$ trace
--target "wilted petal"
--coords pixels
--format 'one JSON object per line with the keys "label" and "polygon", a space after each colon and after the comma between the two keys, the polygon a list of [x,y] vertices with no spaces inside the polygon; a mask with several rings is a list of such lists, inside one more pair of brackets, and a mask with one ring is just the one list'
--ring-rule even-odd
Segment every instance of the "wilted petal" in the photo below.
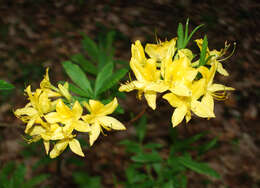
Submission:
{"label": "wilted petal", "polygon": [[84,157],[84,152],[83,154],[79,141],[77,139],[73,139],[69,141],[69,146],[72,151],[73,152],[78,155]]}

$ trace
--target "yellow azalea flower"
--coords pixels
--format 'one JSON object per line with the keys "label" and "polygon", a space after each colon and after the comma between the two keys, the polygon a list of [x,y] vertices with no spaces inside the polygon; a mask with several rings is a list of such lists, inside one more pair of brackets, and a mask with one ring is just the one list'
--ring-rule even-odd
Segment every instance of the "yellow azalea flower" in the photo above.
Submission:
{"label": "yellow azalea flower", "polygon": [[119,130],[124,130],[126,129],[124,125],[116,119],[106,115],[113,113],[113,111],[117,108],[118,104],[117,100],[115,97],[114,100],[109,103],[105,105],[100,102],[96,100],[89,100],[89,103],[84,103],[84,105],[88,110],[91,113],[86,115],[82,116],[82,119],[86,122],[92,125],[90,127],[89,138],[89,140],[91,147],[95,141],[98,137],[101,131],[102,131],[102,127],[107,130],[112,130],[110,129]]}
{"label": "yellow azalea flower", "polygon": [[[48,75],[49,71],[49,68],[47,68],[46,71],[46,73],[43,80],[41,81],[40,85],[40,89],[47,93],[48,95],[48,97],[57,97],[62,96],[58,93],[58,89],[55,87],[50,83],[49,74]],[[54,90],[56,91],[53,91]]]}
{"label": "yellow azalea flower", "polygon": [[69,91],[69,87],[68,82],[65,82],[64,85],[60,84],[58,84],[58,87],[61,94],[63,96],[69,101],[71,101],[72,96],[70,95]]}
{"label": "yellow azalea flower", "polygon": [[[226,76],[230,75],[229,74],[226,69],[223,68],[222,63],[220,63],[218,59],[223,56],[226,52],[229,46],[225,42],[225,48],[220,50],[221,51],[214,50],[210,51],[208,47],[207,49],[207,53],[206,58],[210,56],[212,56],[207,63],[208,64],[213,65],[211,64],[216,64],[217,69],[217,73],[218,72],[223,75]],[[200,49],[200,50],[202,49],[203,39],[199,39],[195,40],[195,41]]]}
{"label": "yellow azalea flower", "polygon": [[166,58],[166,57],[169,52],[167,51],[171,50],[171,54],[172,52],[174,55],[175,50],[175,46],[177,38],[174,38],[169,41],[161,42],[160,40],[158,44],[146,44],[145,48],[145,52],[153,59],[157,61],[161,61]]}
{"label": "yellow azalea flower", "polygon": [[36,123],[41,124],[44,126],[45,124],[42,119],[41,117],[45,114],[53,110],[53,105],[49,98],[48,99],[48,94],[39,89],[35,90],[37,91],[33,93],[31,92],[31,88],[32,87],[28,86],[25,91],[27,92],[28,96],[30,101],[24,108],[18,109],[14,112],[15,115],[22,120],[22,121],[27,122],[27,127],[26,125],[25,133],[28,133],[29,129]]}
{"label": "yellow azalea flower", "polygon": [[162,64],[161,71],[162,71],[165,85],[167,85],[170,91],[175,94],[181,96],[191,96],[191,92],[190,87],[192,83],[198,72],[195,68],[192,68],[191,63],[191,62],[187,57],[182,51],[179,51],[178,54],[179,58],[172,61],[172,57],[170,56],[164,60]]}
{"label": "yellow azalea flower", "polygon": [[214,107],[214,102],[213,98],[221,100],[226,98],[226,91],[230,90],[234,90],[234,88],[225,86],[220,84],[213,84],[213,80],[215,75],[216,70],[217,70],[216,66],[217,66],[216,64],[212,64],[211,68],[209,70],[208,68],[203,66],[199,67],[199,71],[202,75],[205,80],[205,84],[203,88],[202,87],[204,95],[202,98],[201,102],[209,107],[209,108],[213,113]]}
{"label": "yellow azalea flower", "polygon": [[79,141],[72,136],[72,137],[63,139],[57,142],[54,146],[51,152],[50,151],[50,156],[51,158],[55,158],[61,154],[66,148],[69,144],[69,146],[71,150],[71,151],[80,156],[84,157],[84,153],[82,151]]}
{"label": "yellow azalea flower", "polygon": [[169,102],[171,106],[176,107],[176,108],[173,113],[172,118],[172,123],[173,127],[174,127],[181,123],[185,116],[186,122],[187,123],[191,118],[191,111],[193,112],[200,117],[207,118],[215,117],[213,113],[209,110],[208,106],[196,100],[195,98],[191,97],[185,97],[176,95],[172,93],[167,93],[169,94],[166,94],[162,97],[165,99]]}
{"label": "yellow azalea flower", "polygon": [[140,100],[143,93],[147,101],[149,106],[153,109],[157,108],[156,107],[156,92],[163,92],[167,90],[167,87],[164,86],[162,81],[160,79],[160,72],[156,67],[156,61],[153,59],[146,59],[143,48],[140,42],[141,41],[136,41],[132,46],[132,57],[130,61],[130,66],[135,75],[135,76],[137,80],[129,83],[124,84],[120,86],[119,91],[124,91],[128,92],[136,89],[139,90],[138,93],[138,97]]}
{"label": "yellow azalea flower", "polygon": [[83,110],[81,106],[78,101],[76,101],[71,109],[66,105],[64,103],[62,100],[63,99],[58,99],[56,106],[56,112],[51,112],[44,116],[48,123],[52,123],[50,124],[57,123],[61,123],[65,125],[63,128],[63,131],[67,133],[65,134],[71,134],[74,129],[77,131],[82,132],[87,132],[90,130],[88,124],[81,120],[80,120]]}

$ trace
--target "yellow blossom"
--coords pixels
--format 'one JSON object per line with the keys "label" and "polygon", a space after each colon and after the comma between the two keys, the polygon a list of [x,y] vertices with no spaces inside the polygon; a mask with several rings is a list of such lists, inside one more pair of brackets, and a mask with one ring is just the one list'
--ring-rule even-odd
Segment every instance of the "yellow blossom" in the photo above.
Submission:
{"label": "yellow blossom", "polygon": [[203,88],[201,88],[203,91],[204,96],[203,96],[201,101],[203,104],[207,105],[212,112],[213,114],[214,108],[214,102],[213,98],[220,99],[218,100],[225,99],[226,95],[226,91],[230,90],[234,90],[234,88],[225,86],[220,84],[213,84],[213,80],[215,75],[216,70],[217,70],[216,66],[217,66],[216,64],[212,64],[211,68],[209,70],[208,68],[203,66],[199,67],[199,71],[202,75],[205,80],[205,84]]}
{"label": "yellow blossom", "polygon": [[[213,65],[211,64],[216,64],[217,72],[218,72],[223,75],[226,76],[230,75],[229,74],[226,69],[223,68],[222,63],[220,63],[219,58],[223,56],[226,52],[229,46],[225,42],[225,48],[220,50],[221,51],[214,50],[210,51],[208,47],[207,50],[207,54],[206,58],[210,56],[211,56],[211,57],[207,63],[208,64]],[[195,40],[195,41],[200,49],[200,50],[202,49],[203,39],[199,39]]]}
{"label": "yellow blossom", "polygon": [[157,61],[161,61],[166,58],[167,55],[169,50],[172,50],[171,54],[172,52],[174,55],[175,47],[175,46],[177,38],[174,38],[169,41],[161,42],[160,40],[158,44],[146,44],[145,48],[145,52],[153,59]]}
{"label": "yellow blossom", "polygon": [[172,57],[170,56],[164,60],[161,68],[162,70],[162,77],[164,78],[164,82],[168,87],[171,92],[177,95],[182,96],[191,96],[191,91],[190,89],[192,82],[196,76],[198,72],[195,68],[192,68],[191,63],[191,62],[187,57],[182,51],[178,51],[179,58],[172,61]]}
{"label": "yellow blossom", "polygon": [[129,83],[124,84],[120,86],[119,91],[124,91],[128,92],[133,90],[136,89],[138,90],[138,97],[140,100],[143,92],[144,94],[149,106],[153,109],[157,108],[156,107],[156,92],[163,92],[167,90],[167,87],[164,86],[162,80],[160,80],[160,72],[156,67],[156,61],[153,59],[146,59],[143,48],[140,42],[141,41],[136,41],[132,46],[132,57],[130,61],[130,66],[135,75],[135,76],[137,80]]}
{"label": "yellow blossom", "polygon": [[90,129],[89,135],[89,139],[90,145],[94,145],[93,144],[98,137],[101,131],[102,131],[102,127],[107,130],[112,130],[110,129],[119,130],[124,130],[126,129],[124,125],[116,119],[107,115],[112,113],[117,107],[118,103],[116,98],[114,98],[114,100],[109,103],[105,105],[100,102],[96,100],[89,100],[89,103],[84,103],[84,105],[88,110],[91,113],[86,115],[82,116],[82,119],[86,122],[90,124],[91,124]]}
{"label": "yellow blossom", "polygon": [[68,133],[66,134],[71,134],[74,129],[77,131],[82,132],[87,132],[91,129],[89,129],[89,125],[85,122],[81,120],[80,120],[83,110],[81,106],[78,101],[76,101],[71,109],[66,105],[64,103],[62,100],[63,99],[58,99],[56,106],[56,112],[51,112],[44,116],[47,121],[48,122],[52,124],[55,123],[61,123],[65,125],[63,128],[64,131]]}

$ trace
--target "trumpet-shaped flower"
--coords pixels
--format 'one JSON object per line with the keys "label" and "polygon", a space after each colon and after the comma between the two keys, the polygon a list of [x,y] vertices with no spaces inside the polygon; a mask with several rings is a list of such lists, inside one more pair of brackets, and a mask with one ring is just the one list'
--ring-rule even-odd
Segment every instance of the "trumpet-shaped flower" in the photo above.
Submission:
{"label": "trumpet-shaped flower", "polygon": [[55,123],[61,123],[65,125],[63,128],[63,132],[64,130],[67,134],[71,134],[74,129],[77,131],[82,132],[88,132],[90,131],[89,126],[87,123],[81,120],[80,120],[83,110],[81,106],[78,101],[76,101],[71,109],[66,105],[64,103],[62,100],[63,99],[58,99],[56,106],[56,112],[51,112],[46,115],[45,116],[45,120],[46,118],[47,122],[52,124]]}
{"label": "trumpet-shaped flower", "polygon": [[174,38],[169,41],[161,42],[160,40],[158,44],[146,44],[145,48],[145,52],[153,59],[157,61],[161,61],[166,58],[168,53],[170,49],[171,51],[170,53],[174,54],[175,50],[175,46],[177,38]]}
{"label": "trumpet-shaped flower", "polygon": [[76,139],[72,137],[75,137],[71,135],[71,137],[66,138],[59,141],[55,144],[51,152],[50,151],[50,156],[51,158],[55,158],[61,154],[66,148],[69,144],[69,146],[71,150],[71,151],[80,156],[84,157],[84,153],[82,151],[79,141]]}
{"label": "trumpet-shaped flower", "polygon": [[[220,50],[221,51],[214,50],[210,51],[208,47],[207,49],[207,53],[206,58],[211,56],[211,57],[207,63],[208,64],[213,65],[211,64],[216,64],[217,72],[218,72],[223,75],[226,76],[230,75],[229,74],[226,69],[224,69],[222,64],[218,59],[224,55],[229,47],[230,46],[225,43],[225,48]],[[203,39],[199,39],[195,40],[195,41],[200,49],[201,51],[202,49]]]}
{"label": "trumpet-shaped flower", "polygon": [[126,129],[124,125],[116,119],[107,115],[112,113],[116,108],[118,105],[117,99],[115,97],[114,100],[109,103],[105,105],[100,102],[96,100],[89,100],[89,103],[84,103],[84,105],[88,110],[91,113],[86,115],[82,116],[82,119],[89,124],[91,124],[90,129],[89,135],[89,139],[90,145],[94,145],[93,144],[98,137],[101,131],[102,131],[102,127],[107,130],[112,130],[110,129],[119,130],[124,130]]}
{"label": "trumpet-shaped flower", "polygon": [[214,115],[208,107],[208,106],[198,100],[198,98],[202,95],[202,91],[201,88],[204,83],[205,85],[205,81],[201,79],[202,80],[197,81],[192,85],[191,89],[192,95],[190,96],[179,96],[173,93],[169,93],[164,95],[163,98],[167,100],[170,104],[172,106],[176,108],[173,113],[172,118],[172,123],[173,127],[177,126],[180,122],[181,123],[185,116],[186,122],[187,123],[191,118],[191,111],[195,113],[196,115],[200,117],[207,118],[215,117]]}
{"label": "trumpet-shaped flower", "polygon": [[18,109],[13,113],[22,120],[22,121],[27,122],[27,127],[26,125],[25,133],[28,133],[29,129],[36,123],[44,125],[42,118],[44,115],[45,114],[53,110],[53,105],[49,98],[48,99],[48,94],[40,89],[37,89],[33,94],[31,91],[31,86],[28,86],[25,91],[26,91],[27,94],[30,101],[24,108]]}
{"label": "trumpet-shaped flower", "polygon": [[234,88],[225,86],[220,84],[213,84],[213,80],[215,75],[216,70],[217,70],[216,66],[217,66],[216,64],[212,64],[211,68],[209,70],[208,68],[203,66],[199,67],[199,71],[202,75],[205,80],[205,84],[203,88],[202,88],[204,95],[202,98],[201,102],[209,107],[213,114],[214,106],[214,100],[213,98],[221,100],[226,98],[226,91],[230,90],[234,90]]}
{"label": "trumpet-shaped flower", "polygon": [[177,95],[182,96],[191,96],[191,92],[190,88],[192,84],[192,82],[196,76],[198,72],[196,69],[191,67],[191,62],[189,59],[183,52],[179,51],[178,53],[179,57],[178,59],[172,60],[172,57],[170,56],[163,61],[162,67],[161,67],[165,85],[167,85],[167,86],[171,92]]}
{"label": "trumpet-shaped flower", "polygon": [[143,48],[140,42],[141,41],[136,41],[134,45],[132,45],[132,57],[130,61],[130,66],[135,75],[135,76],[137,80],[129,83],[124,84],[120,86],[119,91],[124,91],[128,92],[133,90],[135,89],[139,90],[138,93],[138,97],[140,100],[143,93],[147,101],[149,106],[153,109],[157,108],[156,107],[156,92],[163,92],[167,90],[167,88],[160,79],[160,72],[156,67],[156,61],[153,59],[146,59]]}

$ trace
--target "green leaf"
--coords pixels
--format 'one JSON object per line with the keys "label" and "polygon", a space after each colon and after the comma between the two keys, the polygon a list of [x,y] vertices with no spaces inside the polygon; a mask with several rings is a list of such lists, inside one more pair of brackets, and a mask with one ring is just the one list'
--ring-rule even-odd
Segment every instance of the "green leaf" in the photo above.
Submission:
{"label": "green leaf", "polygon": [[136,183],[141,182],[146,179],[147,179],[147,176],[144,174],[139,173],[135,168],[135,166],[131,165],[133,166],[129,166],[126,170],[126,175],[128,183],[132,184]]}
{"label": "green leaf", "polygon": [[71,83],[69,83],[69,90],[74,93],[83,97],[89,97],[89,95],[83,90],[75,85]]}
{"label": "green leaf", "polygon": [[140,144],[130,140],[126,140],[126,139],[122,141],[118,144],[124,145],[126,148],[126,152],[133,153],[140,153],[142,151],[141,148]]}
{"label": "green leaf", "polygon": [[3,80],[0,80],[0,90],[10,90],[14,88],[14,86],[12,84],[8,83]]}
{"label": "green leaf", "polygon": [[204,24],[200,24],[202,25],[197,26],[191,33],[188,38],[185,42],[184,47],[186,47],[186,46],[195,32],[200,28],[203,26],[204,26]]}
{"label": "green leaf", "polygon": [[36,176],[32,178],[23,185],[22,188],[32,188],[46,180],[49,176],[48,174],[42,174],[37,176]]}
{"label": "green leaf", "polygon": [[146,130],[147,120],[145,115],[143,115],[140,119],[137,125],[136,129],[139,142],[142,143],[145,136]]}
{"label": "green leaf", "polygon": [[183,48],[184,38],[183,27],[182,23],[179,23],[177,30],[177,47],[178,49],[182,49]]}
{"label": "green leaf", "polygon": [[110,76],[102,85],[101,89],[100,89],[98,94],[97,95],[102,93],[108,90],[115,85],[118,84],[121,79],[125,76],[128,71],[127,69],[123,68],[118,70]]}
{"label": "green leaf", "polygon": [[[185,30],[184,41],[184,45],[186,41],[187,41],[188,37],[188,31],[189,17],[186,21]],[[184,47],[185,49],[186,44]]]}
{"label": "green leaf", "polygon": [[83,32],[82,36],[83,35],[82,45],[83,45],[84,50],[86,50],[89,57],[95,62],[97,62],[98,61],[99,51],[97,44],[85,34]]}
{"label": "green leaf", "polygon": [[71,59],[74,62],[81,66],[84,71],[91,74],[96,75],[97,73],[97,68],[90,61],[86,59],[85,58],[82,54],[76,54],[72,56]]}
{"label": "green leaf", "polygon": [[0,173],[0,180],[1,184],[7,184],[9,182],[8,177],[13,170],[14,170],[15,166],[16,165],[12,162],[7,163],[1,170]]}
{"label": "green leaf", "polygon": [[161,155],[160,157],[159,153],[155,152],[151,153],[140,153],[136,155],[131,157],[131,158],[134,162],[145,163],[161,162],[162,160]]}
{"label": "green leaf", "polygon": [[99,176],[90,176],[84,172],[75,172],[74,171],[73,176],[74,181],[78,184],[80,188],[98,188],[102,187],[101,184],[101,180]]}
{"label": "green leaf", "polygon": [[21,164],[15,169],[15,170],[13,174],[12,178],[14,182],[14,187],[18,187],[24,182],[24,178],[26,171],[26,169],[25,165]]}
{"label": "green leaf", "polygon": [[207,52],[208,43],[207,38],[207,36],[205,35],[203,40],[201,54],[200,52],[199,66],[201,66],[205,65],[206,61],[205,60]]}
{"label": "green leaf", "polygon": [[112,45],[115,37],[115,32],[113,31],[111,31],[107,33],[106,38],[106,51],[107,55],[111,55],[109,56],[113,57],[114,49]]}
{"label": "green leaf", "polygon": [[215,138],[213,139],[209,142],[204,145],[200,146],[199,149],[199,155],[200,155],[206,152],[215,146],[216,146],[218,140],[219,139]]}
{"label": "green leaf", "polygon": [[214,170],[205,163],[197,162],[190,159],[186,157],[178,157],[178,161],[183,165],[188,168],[198,173],[208,175],[212,177],[219,178],[220,178],[220,175]]}
{"label": "green leaf", "polygon": [[146,144],[143,146],[145,149],[153,149],[151,150],[161,148],[163,147],[162,144],[150,142]]}
{"label": "green leaf", "polygon": [[97,96],[100,92],[105,81],[107,81],[108,78],[112,75],[113,71],[113,63],[109,63],[105,65],[102,70],[98,73],[95,83],[95,96]]}
{"label": "green leaf", "polygon": [[74,64],[73,63],[69,61],[66,61],[62,63],[63,67],[68,75],[75,84],[79,87],[87,93],[85,94],[89,97],[92,97],[93,95],[93,91],[90,83],[88,79],[85,74],[78,65]]}
{"label": "green leaf", "polygon": [[196,135],[191,137],[187,139],[177,139],[172,148],[173,152],[172,150],[173,153],[177,152],[182,151],[191,147],[190,145],[201,138],[203,135],[204,137],[204,133],[199,133],[201,134],[196,134]]}

